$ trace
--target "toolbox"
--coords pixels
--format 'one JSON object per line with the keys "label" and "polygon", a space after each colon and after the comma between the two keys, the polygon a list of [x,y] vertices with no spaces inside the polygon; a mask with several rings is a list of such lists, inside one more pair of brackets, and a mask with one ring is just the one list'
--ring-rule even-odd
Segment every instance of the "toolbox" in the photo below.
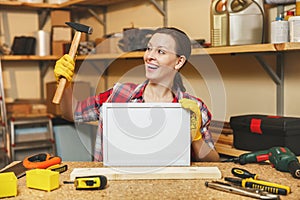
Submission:
{"label": "toolbox", "polygon": [[265,115],[250,115],[231,116],[230,121],[230,125],[233,130],[233,146],[237,149],[247,150],[252,151],[263,150],[268,149],[275,146],[281,146],[288,147],[295,155],[300,155],[300,118],[292,117],[271,116]]}

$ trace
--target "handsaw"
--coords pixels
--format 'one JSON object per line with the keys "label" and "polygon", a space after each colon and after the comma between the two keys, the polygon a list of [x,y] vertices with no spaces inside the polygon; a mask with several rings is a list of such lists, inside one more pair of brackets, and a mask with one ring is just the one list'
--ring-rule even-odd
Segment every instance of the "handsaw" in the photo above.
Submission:
{"label": "handsaw", "polygon": [[57,164],[61,163],[61,158],[57,156],[51,156],[50,154],[46,153],[39,153],[41,154],[37,154],[30,156],[26,157],[23,161],[17,163],[12,165],[13,166],[8,165],[7,167],[0,171],[0,173],[7,172],[14,172],[15,176],[18,178],[19,178],[23,177],[26,173],[26,171],[31,169],[38,168],[42,168],[44,169]]}
{"label": "handsaw", "polygon": [[25,176],[27,170],[30,170],[26,168],[25,168],[23,164],[23,161],[16,163],[10,166],[9,164],[7,167],[0,171],[0,173],[9,172],[13,172],[17,178],[21,178],[21,177]]}

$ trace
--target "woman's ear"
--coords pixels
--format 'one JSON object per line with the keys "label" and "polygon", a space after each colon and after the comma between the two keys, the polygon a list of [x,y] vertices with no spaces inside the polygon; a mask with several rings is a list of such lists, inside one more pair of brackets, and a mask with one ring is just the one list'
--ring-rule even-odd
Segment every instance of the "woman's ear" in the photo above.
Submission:
{"label": "woman's ear", "polygon": [[175,70],[177,70],[177,71],[184,65],[186,61],[186,57],[184,55],[180,55],[182,56],[179,56],[177,62],[175,66]]}

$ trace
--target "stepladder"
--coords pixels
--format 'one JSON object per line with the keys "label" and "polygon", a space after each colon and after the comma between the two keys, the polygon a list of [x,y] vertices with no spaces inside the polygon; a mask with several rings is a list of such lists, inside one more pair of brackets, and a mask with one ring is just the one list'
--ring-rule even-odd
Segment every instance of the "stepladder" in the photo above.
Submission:
{"label": "stepladder", "polygon": [[[0,162],[4,162],[5,165],[15,160],[19,160],[28,155],[43,152],[47,152],[56,155],[56,146],[54,133],[53,128],[52,120],[52,116],[46,113],[37,116],[37,115],[20,116],[8,115],[6,102],[5,101],[5,91],[4,87],[1,57],[0,58],[0,122],[0,145],[3,158],[0,156]],[[16,155],[21,155],[19,157]]]}
{"label": "stepladder", "polygon": [[0,137],[1,135],[0,142],[1,151],[0,153],[2,156],[1,160],[6,164],[10,161],[11,157],[9,149],[9,143],[7,139],[9,136],[8,126],[7,121],[7,115],[5,99],[4,87],[3,82],[2,64],[1,57],[0,59],[0,116]]}
{"label": "stepladder", "polygon": [[[51,155],[56,155],[56,146],[53,128],[52,120],[50,116],[43,116],[39,117],[29,117],[11,118],[8,120],[10,136],[10,157],[12,161],[17,160],[23,159],[23,157],[30,155],[37,151],[47,152],[53,154]],[[16,152],[23,152],[23,156],[17,156]]]}

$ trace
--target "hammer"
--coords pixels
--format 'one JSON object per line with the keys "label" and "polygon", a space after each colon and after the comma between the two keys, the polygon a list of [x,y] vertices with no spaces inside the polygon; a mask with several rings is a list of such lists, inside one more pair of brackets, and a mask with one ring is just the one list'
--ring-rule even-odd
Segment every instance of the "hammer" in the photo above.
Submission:
{"label": "hammer", "polygon": [[[75,34],[72,41],[70,49],[68,54],[70,55],[73,60],[76,54],[81,37],[81,33],[83,32],[84,33],[91,34],[93,31],[92,27],[91,27],[81,24],[73,22],[66,22],[67,25],[76,30]],[[67,81],[65,77],[61,77],[54,96],[52,102],[55,104],[59,104],[61,100],[64,90]]]}

